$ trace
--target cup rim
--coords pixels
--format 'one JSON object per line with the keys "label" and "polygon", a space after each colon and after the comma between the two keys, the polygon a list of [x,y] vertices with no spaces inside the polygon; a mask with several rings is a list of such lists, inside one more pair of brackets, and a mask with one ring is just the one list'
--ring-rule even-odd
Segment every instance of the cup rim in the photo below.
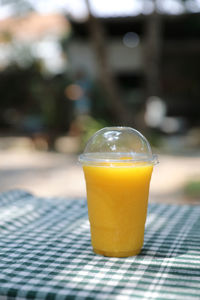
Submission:
{"label": "cup rim", "polygon": [[[80,155],[79,156],[78,161],[83,165],[98,165],[104,163],[125,163],[122,165],[126,166],[127,163],[134,163],[138,162],[143,163],[146,165],[146,163],[148,163],[152,165],[155,165],[159,163],[158,158],[159,157],[155,154],[152,155],[152,159],[147,158],[145,155],[134,155],[134,156],[127,153],[123,155],[122,153],[114,153],[115,157],[120,156],[117,158],[104,158],[106,157],[105,153],[84,153]],[[127,156],[129,158],[125,159],[121,159],[119,158],[123,156]],[[102,154],[102,158],[97,156],[101,156]],[[110,152],[109,154],[111,156],[112,156]]]}

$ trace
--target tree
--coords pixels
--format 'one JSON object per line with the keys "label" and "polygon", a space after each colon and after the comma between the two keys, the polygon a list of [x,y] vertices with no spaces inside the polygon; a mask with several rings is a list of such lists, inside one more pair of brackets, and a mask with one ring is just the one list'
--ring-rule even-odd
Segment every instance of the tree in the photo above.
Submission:
{"label": "tree", "polygon": [[124,125],[133,126],[134,124],[133,114],[128,109],[126,106],[125,101],[123,101],[121,94],[120,89],[115,79],[111,68],[108,59],[106,43],[106,36],[105,31],[101,22],[97,18],[92,15],[89,0],[86,0],[88,11],[88,27],[93,48],[96,55],[96,59],[98,75],[102,86],[106,92],[108,104],[114,115],[116,122],[120,123],[120,125]]}
{"label": "tree", "polygon": [[157,12],[157,1],[155,0],[153,2],[154,7],[153,11],[150,15],[146,17],[145,24],[144,37],[145,35],[144,50],[143,54],[144,60],[145,85],[146,95],[146,99],[151,96],[161,96],[161,79],[160,81],[161,76],[160,71],[161,61],[162,39],[162,15]]}

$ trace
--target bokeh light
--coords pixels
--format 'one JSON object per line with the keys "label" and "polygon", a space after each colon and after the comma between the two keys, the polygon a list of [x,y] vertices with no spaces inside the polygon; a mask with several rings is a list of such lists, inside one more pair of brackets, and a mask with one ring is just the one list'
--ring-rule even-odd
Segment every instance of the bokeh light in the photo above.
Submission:
{"label": "bokeh light", "polygon": [[137,47],[140,41],[140,39],[137,33],[133,32],[127,32],[123,37],[123,44],[128,47],[131,48]]}

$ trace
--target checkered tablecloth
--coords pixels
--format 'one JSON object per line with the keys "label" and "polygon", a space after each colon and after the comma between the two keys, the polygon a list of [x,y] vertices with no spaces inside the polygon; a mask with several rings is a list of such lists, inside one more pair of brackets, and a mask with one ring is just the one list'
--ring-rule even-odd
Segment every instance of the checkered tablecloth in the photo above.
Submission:
{"label": "checkered tablecloth", "polygon": [[49,300],[56,299],[117,299],[121,300],[128,299],[200,299],[200,206],[183,206],[156,204],[149,205],[149,209],[145,235],[145,243],[141,254],[135,257],[123,258],[109,258],[96,255],[91,251],[89,225],[87,218],[87,208],[85,199],[40,198],[23,191],[15,190],[0,195],[0,299],[45,299]]}

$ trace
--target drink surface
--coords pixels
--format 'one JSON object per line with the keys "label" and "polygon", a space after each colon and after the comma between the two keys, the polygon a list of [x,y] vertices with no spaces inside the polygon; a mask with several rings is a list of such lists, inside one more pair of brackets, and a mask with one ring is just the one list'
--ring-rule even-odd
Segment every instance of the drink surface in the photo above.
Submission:
{"label": "drink surface", "polygon": [[89,221],[90,219],[92,243],[95,252],[109,256],[127,256],[139,253],[143,244],[144,228],[146,218],[148,201],[149,185],[153,168],[152,164],[145,162],[128,162],[129,159],[122,157],[121,162],[103,162],[97,166],[93,165],[84,165],[83,168],[86,181]]}

